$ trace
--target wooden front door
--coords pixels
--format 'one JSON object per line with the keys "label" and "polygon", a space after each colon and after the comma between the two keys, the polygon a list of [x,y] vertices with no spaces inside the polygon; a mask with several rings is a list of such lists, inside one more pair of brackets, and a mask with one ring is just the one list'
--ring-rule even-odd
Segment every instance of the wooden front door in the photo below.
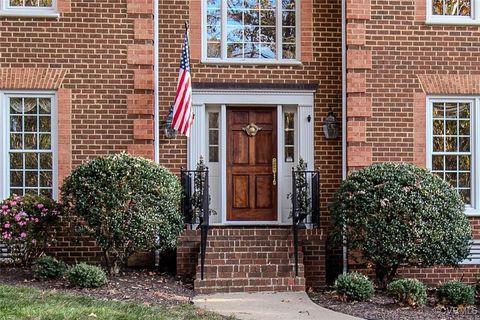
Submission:
{"label": "wooden front door", "polygon": [[278,177],[273,172],[274,167],[273,163],[277,161],[277,115],[276,108],[248,108],[232,107],[227,109],[227,220],[232,221],[277,221],[277,183]]}

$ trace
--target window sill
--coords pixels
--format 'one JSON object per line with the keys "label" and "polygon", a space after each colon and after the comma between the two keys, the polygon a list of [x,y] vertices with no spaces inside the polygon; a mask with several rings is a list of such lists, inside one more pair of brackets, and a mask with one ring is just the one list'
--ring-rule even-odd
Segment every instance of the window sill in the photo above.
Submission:
{"label": "window sill", "polygon": [[48,10],[50,11],[45,11],[31,12],[33,11],[26,12],[22,10],[2,10],[4,11],[0,11],[0,17],[17,17],[21,18],[25,17],[42,18],[48,18],[57,19],[60,17],[60,13],[59,13],[55,11]]}
{"label": "window sill", "polygon": [[480,20],[468,19],[460,19],[440,18],[427,18],[426,23],[426,25],[438,25],[459,26],[473,26],[480,25]]}
{"label": "window sill", "polygon": [[252,61],[246,60],[218,60],[202,59],[201,62],[202,64],[219,65],[270,65],[293,66],[301,66],[302,62],[298,60],[269,60],[264,61],[262,60],[250,60]]}
{"label": "window sill", "polygon": [[470,207],[466,207],[464,212],[467,217],[480,217],[480,210]]}

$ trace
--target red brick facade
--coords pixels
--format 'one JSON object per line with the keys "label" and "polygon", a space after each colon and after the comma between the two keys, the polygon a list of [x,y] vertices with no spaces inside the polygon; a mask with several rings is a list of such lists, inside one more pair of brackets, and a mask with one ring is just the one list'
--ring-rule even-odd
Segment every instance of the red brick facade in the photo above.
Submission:
{"label": "red brick facade", "polygon": [[[480,47],[475,45],[480,37],[478,26],[433,25],[426,23],[426,0],[388,2],[372,0],[359,1],[347,0],[347,66],[349,73],[347,111],[349,122],[347,134],[348,139],[347,164],[350,169],[378,162],[391,161],[411,162],[426,167],[426,101],[428,95],[479,95],[480,55]],[[412,275],[431,284],[450,278],[462,279],[472,282],[478,270],[477,265],[465,265],[459,269],[445,268],[423,269],[402,269],[399,273],[403,276]],[[366,130],[366,141],[359,142],[358,120],[363,119]],[[478,237],[479,218],[470,218],[474,231],[474,238]],[[363,63],[355,62],[354,56],[363,55]]]}
{"label": "red brick facade", "polygon": [[[154,46],[153,0],[58,0],[59,19],[0,17],[0,90],[55,90],[58,98],[58,171],[60,182],[74,167],[91,158],[122,151],[154,159]],[[347,147],[346,163],[349,171],[378,162],[403,161],[426,166],[426,99],[428,95],[480,95],[480,32],[477,26],[447,26],[426,24],[425,0],[403,0],[395,2],[372,0],[346,0],[346,43]],[[329,228],[328,205],[342,178],[342,139],[328,140],[323,136],[322,122],[331,108],[337,119],[341,119],[342,91],[341,1],[301,0],[300,63],[280,64],[202,63],[202,15],[201,0],[177,0],[159,7],[159,123],[164,124],[174,98],[185,22],[189,21],[190,27],[192,76],[194,83],[219,84],[316,85],[318,89],[314,96],[314,167],[321,170],[321,220],[319,229],[303,236],[303,252],[307,285],[317,286],[325,281],[326,250],[325,243]],[[159,144],[160,163],[177,173],[187,163],[187,144],[184,138],[167,139],[161,129]],[[82,259],[93,261],[99,258],[99,252],[90,239],[80,239],[79,244],[66,233],[59,241],[60,256],[70,261]],[[178,269],[191,274],[196,261],[196,238],[188,234],[180,238],[183,242],[178,251]],[[447,269],[433,271],[403,270],[404,274],[415,272],[436,280],[442,274],[454,277],[465,271],[471,278],[475,267],[464,267],[458,272]],[[480,233],[480,219],[472,218],[476,236]]]}

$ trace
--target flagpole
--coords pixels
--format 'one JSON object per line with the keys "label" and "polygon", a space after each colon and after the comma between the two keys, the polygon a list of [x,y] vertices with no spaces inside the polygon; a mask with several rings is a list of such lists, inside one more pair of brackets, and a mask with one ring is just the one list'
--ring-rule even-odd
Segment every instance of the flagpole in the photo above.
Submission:
{"label": "flagpole", "polygon": [[189,45],[188,50],[188,59],[190,63],[190,73],[192,76],[192,67],[190,53],[190,32],[189,34],[190,28],[188,20],[187,22],[186,20],[184,24],[185,30],[185,32],[187,36]]}

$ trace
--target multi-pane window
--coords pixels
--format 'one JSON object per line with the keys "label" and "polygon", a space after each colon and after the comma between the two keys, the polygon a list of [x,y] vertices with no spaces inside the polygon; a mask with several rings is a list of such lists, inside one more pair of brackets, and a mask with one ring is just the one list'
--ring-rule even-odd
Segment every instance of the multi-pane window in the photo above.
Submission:
{"label": "multi-pane window", "polygon": [[11,7],[22,8],[20,7],[29,8],[52,8],[54,3],[53,4],[53,0],[7,0],[8,2],[8,6]]}
{"label": "multi-pane window", "polygon": [[208,112],[208,145],[209,159],[208,157],[209,162],[219,162],[219,112]]}
{"label": "multi-pane window", "polygon": [[469,101],[435,101],[430,104],[431,112],[431,168],[432,172],[440,176],[452,185],[459,192],[467,206],[471,206],[473,202],[472,170],[473,168],[473,136],[472,132],[473,124],[474,103]]}
{"label": "multi-pane window", "polygon": [[6,144],[7,156],[8,158],[6,162],[7,172],[8,193],[20,195],[29,194],[41,194],[51,196],[53,195],[54,182],[54,172],[52,126],[52,113],[53,97],[49,96],[41,96],[37,97],[31,96],[26,97],[16,96],[9,96],[6,100],[7,104],[8,118],[7,128],[8,136],[3,143]]}
{"label": "multi-pane window", "polygon": [[432,0],[432,11],[433,15],[446,16],[471,16],[472,11],[471,8],[471,0]]}
{"label": "multi-pane window", "polygon": [[207,0],[205,9],[206,17],[205,38],[206,58],[210,60],[235,60],[239,61],[252,60],[291,60],[297,58],[297,1],[293,0]]}
{"label": "multi-pane window", "polygon": [[470,0],[427,0],[427,22],[443,24],[480,24],[480,20],[478,18],[480,12],[480,8],[476,1]]}
{"label": "multi-pane window", "polygon": [[37,16],[54,17],[58,17],[57,6],[57,0],[0,0],[0,15],[23,16]]}
{"label": "multi-pane window", "polygon": [[292,112],[284,112],[284,138],[285,158],[285,162],[290,163],[295,162],[295,126],[294,122],[295,118],[295,114]]}

